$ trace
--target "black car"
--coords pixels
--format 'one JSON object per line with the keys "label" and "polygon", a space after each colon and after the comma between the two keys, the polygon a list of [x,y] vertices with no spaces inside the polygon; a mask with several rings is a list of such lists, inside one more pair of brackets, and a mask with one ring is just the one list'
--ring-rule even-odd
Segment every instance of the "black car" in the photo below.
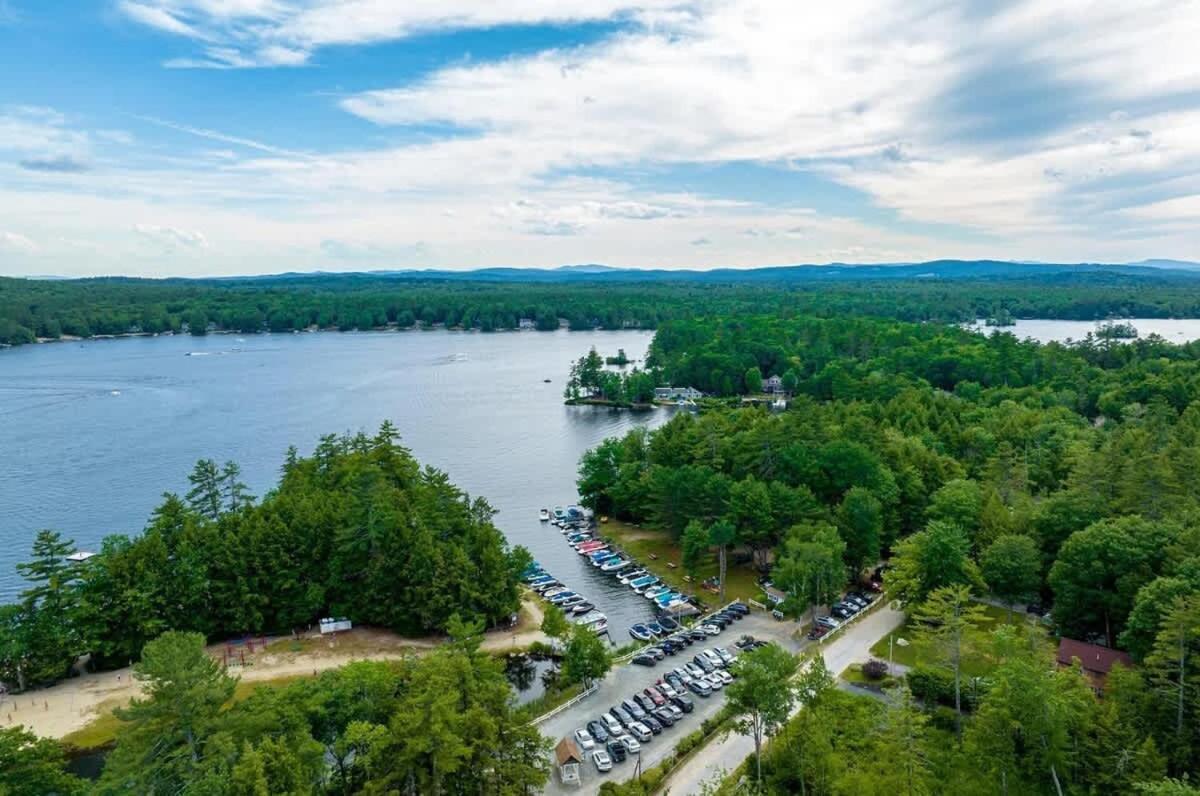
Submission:
{"label": "black car", "polygon": [[630,713],[622,707],[617,706],[610,710],[610,714],[616,718],[626,729],[634,720]]}
{"label": "black car", "polygon": [[755,641],[754,636],[744,635],[734,644],[740,649],[751,649]]}
{"label": "black car", "polygon": [[657,621],[659,625],[668,631],[673,631],[679,629],[679,623],[670,617],[666,616],[662,616]]}
{"label": "black car", "polygon": [[626,750],[622,742],[615,740],[611,740],[606,744],[606,748],[611,758],[617,763],[625,762],[626,757]]}
{"label": "black car", "polygon": [[719,615],[713,615],[704,620],[704,623],[718,625],[722,630],[729,625],[732,620]]}
{"label": "black car", "polygon": [[646,649],[644,653],[653,656],[656,661],[661,661],[667,656],[662,650],[656,647],[651,647]]}
{"label": "black car", "polygon": [[726,607],[726,610],[731,610],[744,616],[750,613],[749,607],[742,603],[738,602],[733,602]]}
{"label": "black car", "polygon": [[702,655],[696,655],[693,659],[694,663],[703,671],[707,674],[713,672],[716,667],[707,658]]}
{"label": "black car", "polygon": [[648,715],[643,719],[641,720],[651,731],[655,735],[661,734],[665,726],[652,715]]}
{"label": "black car", "polygon": [[659,643],[659,647],[669,655],[675,655],[683,646],[669,639],[664,639]]}
{"label": "black car", "polygon": [[670,711],[660,707],[653,712],[653,716],[661,722],[666,727],[672,727],[676,720]]}
{"label": "black car", "polygon": [[703,641],[708,638],[708,634],[698,629],[690,629],[686,635],[694,641]]}
{"label": "black car", "polygon": [[685,646],[690,646],[694,641],[690,636],[686,630],[671,637],[672,639]]}
{"label": "black car", "polygon": [[653,700],[649,697],[643,694],[637,694],[634,699],[647,713],[651,713],[656,707]]}
{"label": "black car", "polygon": [[621,707],[625,709],[634,719],[640,721],[645,718],[645,712],[639,704],[630,699],[627,699],[622,702]]}
{"label": "black car", "polygon": [[657,659],[652,655],[643,653],[634,657],[631,661],[635,664],[646,666],[653,666],[657,663]]}
{"label": "black car", "polygon": [[685,713],[691,713],[694,709],[694,702],[686,696],[681,695],[677,695],[670,698],[670,702]]}
{"label": "black car", "polygon": [[742,619],[743,615],[737,612],[728,609],[724,609],[718,614],[732,619],[735,621],[739,621]]}
{"label": "black car", "polygon": [[609,734],[603,722],[597,720],[593,720],[587,724],[587,728],[592,737],[599,743],[604,744],[609,738]]}

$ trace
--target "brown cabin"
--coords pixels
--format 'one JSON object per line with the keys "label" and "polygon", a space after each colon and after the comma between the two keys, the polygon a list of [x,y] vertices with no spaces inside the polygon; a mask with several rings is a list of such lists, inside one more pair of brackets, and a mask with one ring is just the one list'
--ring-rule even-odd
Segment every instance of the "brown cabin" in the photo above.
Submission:
{"label": "brown cabin", "polygon": [[1083,671],[1089,680],[1093,689],[1098,695],[1102,695],[1107,676],[1114,665],[1119,664],[1127,668],[1132,667],[1132,659],[1126,652],[1063,637],[1058,648],[1057,659],[1058,666],[1066,668],[1072,666],[1074,660],[1078,660]]}

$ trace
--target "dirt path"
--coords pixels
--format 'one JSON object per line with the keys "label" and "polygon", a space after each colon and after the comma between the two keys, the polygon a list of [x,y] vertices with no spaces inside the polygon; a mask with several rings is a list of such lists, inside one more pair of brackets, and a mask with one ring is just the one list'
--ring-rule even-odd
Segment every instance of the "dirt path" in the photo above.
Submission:
{"label": "dirt path", "polygon": [[[266,648],[245,654],[246,666],[236,660],[229,668],[229,673],[251,683],[308,675],[344,666],[355,661],[395,660],[433,648],[445,640],[437,637],[406,638],[387,631],[369,628],[356,628],[335,638],[310,636],[295,640],[288,637],[267,639]],[[46,689],[0,698],[0,727],[24,726],[41,737],[61,738],[83,728],[97,718],[127,703],[142,692],[140,685],[132,676],[132,669],[127,667],[119,670],[80,676]],[[547,638],[540,630],[542,611],[536,600],[525,600],[517,628],[509,631],[493,631],[486,634],[480,648],[494,653],[526,647],[535,641],[548,642]],[[225,645],[219,644],[208,647],[209,654],[219,659],[224,657]]]}

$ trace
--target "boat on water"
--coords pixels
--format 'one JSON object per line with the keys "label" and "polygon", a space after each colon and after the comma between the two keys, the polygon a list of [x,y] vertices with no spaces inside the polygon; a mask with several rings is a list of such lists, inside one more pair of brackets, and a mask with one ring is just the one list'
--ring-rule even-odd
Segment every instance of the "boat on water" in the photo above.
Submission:
{"label": "boat on water", "polygon": [[678,593],[673,591],[658,596],[654,600],[660,607],[664,607],[671,602],[680,597]]}
{"label": "boat on water", "polygon": [[559,607],[565,610],[586,602],[586,598],[577,594],[559,603]]}
{"label": "boat on water", "polygon": [[630,636],[639,641],[650,641],[652,636],[648,628],[644,625],[640,623],[630,627],[628,631]]}
{"label": "boat on water", "polygon": [[580,555],[591,556],[592,554],[606,552],[608,549],[607,545],[601,543],[597,544],[582,545],[578,550]]}
{"label": "boat on water", "polygon": [[530,587],[535,589],[539,586],[542,586],[555,580],[552,576],[547,575],[527,582]]}
{"label": "boat on water", "polygon": [[664,585],[658,585],[646,590],[642,595],[648,600],[653,600],[661,595],[669,592],[670,588]]}
{"label": "boat on water", "polygon": [[619,557],[615,560],[610,560],[601,565],[601,572],[615,572],[629,566],[631,562],[626,559],[623,559]]}
{"label": "boat on water", "polygon": [[543,598],[549,601],[555,596],[561,593],[570,590],[563,586],[559,585],[549,589],[543,592],[542,593]]}
{"label": "boat on water", "polygon": [[664,629],[656,622],[645,623],[645,626],[652,635],[656,637],[661,637],[664,633]]}
{"label": "boat on water", "polygon": [[571,610],[573,614],[580,616],[594,610],[595,606],[589,602],[583,602],[573,606]]}
{"label": "boat on water", "polygon": [[548,509],[542,508],[539,512],[539,520],[542,522],[549,522],[550,518],[550,513]]}
{"label": "boat on water", "polygon": [[589,626],[597,623],[606,621],[607,619],[606,615],[600,612],[593,612],[592,614],[586,615],[582,619],[577,620],[577,624],[584,626]]}
{"label": "boat on water", "polygon": [[567,514],[562,506],[556,506],[553,510],[553,516],[555,520],[561,522],[567,519]]}
{"label": "boat on water", "polygon": [[647,571],[642,567],[626,573],[619,573],[619,581],[623,584],[627,585],[636,580],[647,575]]}
{"label": "boat on water", "polygon": [[575,592],[568,590],[559,592],[548,599],[553,604],[558,605],[572,597],[577,596]]}
{"label": "boat on water", "polygon": [[591,628],[597,635],[601,635],[607,633],[608,627],[607,619],[602,619],[601,621],[592,625]]}
{"label": "boat on water", "polygon": [[619,555],[611,551],[605,551],[599,554],[590,556],[591,562],[594,566],[599,567],[607,563],[612,560],[619,558]]}
{"label": "boat on water", "polygon": [[654,587],[659,583],[658,578],[654,576],[649,575],[629,584],[635,593],[640,594],[644,593],[648,589]]}
{"label": "boat on water", "polygon": [[670,631],[674,631],[680,628],[679,623],[669,616],[663,616],[656,620],[658,624],[666,630]]}

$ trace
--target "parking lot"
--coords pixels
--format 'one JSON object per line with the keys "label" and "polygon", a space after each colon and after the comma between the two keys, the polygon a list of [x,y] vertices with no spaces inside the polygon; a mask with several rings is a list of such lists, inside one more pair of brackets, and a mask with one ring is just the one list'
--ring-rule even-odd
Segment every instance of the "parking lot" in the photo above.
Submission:
{"label": "parking lot", "polygon": [[[676,656],[669,656],[651,667],[628,664],[614,667],[594,693],[539,725],[540,732],[556,743],[564,737],[572,736],[576,730],[655,682],[674,667],[682,665],[703,649],[720,646],[737,655],[735,643],[742,635],[751,635],[758,639],[777,642],[790,651],[797,652],[803,647],[789,635],[797,628],[794,622],[777,622],[768,614],[754,612],[707,641],[697,642]],[[668,755],[678,741],[699,728],[704,719],[716,714],[724,702],[723,689],[705,699],[688,692],[696,709],[643,745],[640,753],[643,770],[654,766]],[[612,771],[602,775],[597,771],[586,752],[579,786],[562,786],[556,769],[545,789],[545,793],[596,793],[605,780],[623,781],[633,776],[637,765],[637,756],[631,756],[621,763],[615,763]]]}

